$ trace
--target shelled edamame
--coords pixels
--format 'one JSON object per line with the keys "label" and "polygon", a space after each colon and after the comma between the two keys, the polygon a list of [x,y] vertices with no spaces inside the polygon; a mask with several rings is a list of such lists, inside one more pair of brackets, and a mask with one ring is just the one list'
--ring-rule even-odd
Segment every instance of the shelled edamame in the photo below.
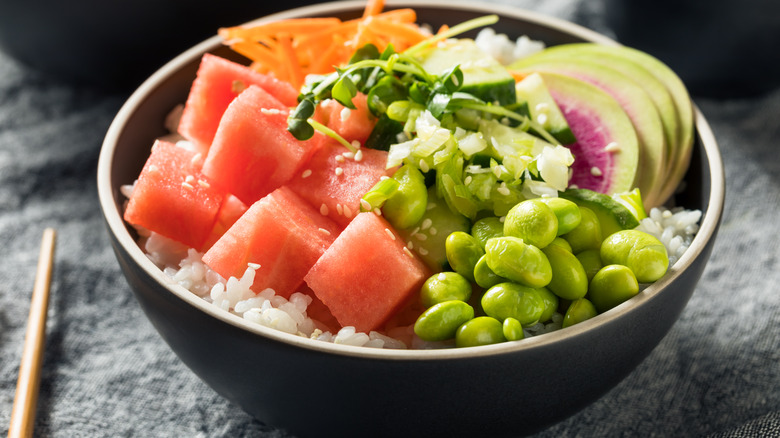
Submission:
{"label": "shelled edamame", "polygon": [[453,340],[457,347],[482,345],[523,339],[529,335],[527,328],[539,323],[548,323],[556,313],[560,315],[562,329],[583,322],[618,305],[638,294],[641,283],[652,283],[664,275],[668,267],[668,258],[664,245],[653,236],[634,229],[621,230],[603,237],[599,218],[590,208],[563,197],[528,199],[517,204],[503,217],[488,216],[477,219],[468,231],[455,231],[446,238],[446,257],[451,271],[436,273],[426,281],[420,293],[420,302],[426,309],[416,322],[414,330],[421,339],[431,341]]}

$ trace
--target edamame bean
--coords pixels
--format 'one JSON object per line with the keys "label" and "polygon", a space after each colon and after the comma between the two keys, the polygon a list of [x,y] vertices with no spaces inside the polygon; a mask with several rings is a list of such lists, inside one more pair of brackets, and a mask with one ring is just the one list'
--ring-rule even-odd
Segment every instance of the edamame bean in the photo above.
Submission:
{"label": "edamame bean", "polygon": [[474,281],[474,269],[478,261],[484,254],[484,249],[474,237],[467,233],[459,231],[457,231],[450,234],[445,241],[445,251],[448,262],[454,271],[466,278],[470,281]]}
{"label": "edamame bean", "polygon": [[508,213],[505,218],[503,231],[505,236],[511,236],[523,239],[525,242],[538,248],[543,248],[549,244],[557,235],[558,227],[558,220],[552,209],[546,204],[536,199],[532,199],[521,202],[513,207]]}
{"label": "edamame bean", "polygon": [[524,326],[529,326],[538,322],[546,308],[545,303],[540,294],[535,289],[515,283],[507,282],[493,286],[485,292],[481,299],[481,305],[485,314],[501,321],[507,318],[513,318],[518,320]]}
{"label": "edamame bean", "polygon": [[558,309],[560,302],[559,297],[552,292],[546,287],[534,289],[540,296],[544,304],[544,310],[540,316],[539,321],[544,323],[550,321],[553,315]]}
{"label": "edamame bean", "polygon": [[503,334],[506,340],[510,341],[514,341],[524,339],[524,334],[521,323],[517,320],[511,317],[505,319],[502,324]]}
{"label": "edamame bean", "polygon": [[552,269],[546,256],[539,248],[525,243],[522,239],[508,236],[489,239],[486,244],[486,261],[488,266],[495,274],[521,284],[535,288],[547,286],[552,279]]}
{"label": "edamame bean", "polygon": [[557,245],[569,252],[573,252],[570,244],[564,239],[560,237],[556,237],[548,246],[553,245]]}
{"label": "edamame bean", "polygon": [[593,304],[587,298],[581,298],[572,302],[569,306],[563,319],[562,328],[565,328],[581,322],[591,318],[598,314]]}
{"label": "edamame bean", "polygon": [[602,313],[618,305],[636,295],[639,290],[638,282],[633,272],[626,266],[617,264],[605,265],[601,270],[600,269],[591,281],[588,293],[588,297],[595,307],[598,312]]}
{"label": "edamame bean", "polygon": [[581,222],[581,213],[577,205],[570,200],[558,197],[544,197],[538,199],[547,205],[552,209],[558,220],[558,228],[557,235],[559,236],[567,233],[574,229]]}
{"label": "edamame bean", "polygon": [[506,341],[503,332],[503,327],[502,323],[494,318],[486,316],[480,316],[464,323],[457,329],[455,337],[456,343],[456,347],[465,347],[486,345],[498,343]]}
{"label": "edamame bean", "polygon": [[471,228],[471,234],[475,237],[482,247],[484,249],[487,240],[494,237],[499,237],[503,236],[503,227],[504,225],[498,217],[490,216],[476,221]]}
{"label": "edamame bean", "polygon": [[398,189],[386,200],[382,210],[383,216],[397,229],[406,229],[418,223],[422,218],[426,211],[427,203],[427,190],[424,177],[420,171],[415,166],[404,165],[395,172],[392,178],[399,183]]}
{"label": "edamame bean", "polygon": [[446,271],[435,274],[428,278],[424,283],[420,291],[420,302],[426,308],[445,301],[457,300],[462,301],[468,301],[472,292],[472,287],[470,282],[461,275],[455,272]]}
{"label": "edamame bean", "polygon": [[587,276],[589,283],[593,277],[603,266],[600,254],[600,250],[590,249],[591,250],[586,250],[576,254],[577,259],[579,260],[583,267]]}
{"label": "edamame bean", "polygon": [[487,264],[486,257],[484,256],[478,260],[474,270],[474,276],[476,284],[482,288],[487,289],[497,284],[508,281],[508,280],[494,273]]}
{"label": "edamame bean", "polygon": [[456,334],[456,330],[465,322],[471,320],[474,316],[474,309],[468,304],[462,301],[453,300],[439,303],[429,308],[420,315],[414,325],[414,331],[417,336],[426,341],[440,341],[453,338]]}
{"label": "edamame bean", "polygon": [[590,209],[586,207],[578,206],[581,217],[580,223],[573,229],[561,237],[568,241],[572,248],[572,253],[577,254],[588,249],[599,249],[603,239],[599,221],[595,213]]}
{"label": "edamame bean", "polygon": [[582,265],[579,261],[572,253],[557,245],[550,245],[541,250],[548,258],[552,271],[552,276],[551,280],[547,286],[548,289],[561,298],[571,300],[575,300],[584,297],[588,290],[588,281],[587,276]]}
{"label": "edamame bean", "polygon": [[600,255],[604,264],[619,264],[627,266],[632,270],[638,282],[643,283],[651,283],[661,278],[667,272],[669,261],[668,254],[665,247],[657,238],[644,232],[632,229],[619,231],[609,236],[604,241],[600,250]]}

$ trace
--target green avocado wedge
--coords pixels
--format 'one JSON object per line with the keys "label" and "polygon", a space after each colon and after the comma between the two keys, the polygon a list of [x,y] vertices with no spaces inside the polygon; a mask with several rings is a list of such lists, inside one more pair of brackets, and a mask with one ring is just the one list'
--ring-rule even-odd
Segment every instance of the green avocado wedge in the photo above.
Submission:
{"label": "green avocado wedge", "polygon": [[577,141],[568,146],[574,157],[569,184],[581,188],[585,188],[602,193],[610,194],[627,191],[633,188],[638,165],[639,141],[633,123],[618,101],[598,87],[573,77],[556,73],[539,72],[549,91],[564,115]]}
{"label": "green avocado wedge", "polygon": [[[585,58],[617,70],[634,79],[647,90],[657,107],[668,132],[676,135],[667,136],[667,140],[673,138],[667,160],[667,169],[665,173],[665,181],[654,205],[664,204],[677,188],[689,165],[693,142],[694,131],[693,106],[688,91],[680,78],[671,69],[658,59],[639,50],[623,46],[611,46],[592,43],[573,43],[550,47],[528,58],[543,59],[555,58],[564,59]],[[521,59],[518,64],[527,61]]]}
{"label": "green avocado wedge", "polygon": [[554,72],[574,77],[601,88],[617,100],[626,112],[634,125],[640,145],[639,162],[635,184],[643,194],[646,207],[653,205],[659,195],[666,176],[666,156],[670,152],[666,133],[658,109],[645,89],[620,72],[584,58],[565,59],[546,59],[538,61],[529,60],[519,65],[528,65],[513,70],[525,75],[537,72]]}

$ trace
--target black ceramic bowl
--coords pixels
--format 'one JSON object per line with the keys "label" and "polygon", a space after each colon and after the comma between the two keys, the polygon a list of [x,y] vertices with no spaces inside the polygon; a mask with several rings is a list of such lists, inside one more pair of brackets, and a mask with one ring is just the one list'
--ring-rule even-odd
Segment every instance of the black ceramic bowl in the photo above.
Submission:
{"label": "black ceramic bowl", "polygon": [[[172,285],[139,248],[121,216],[123,200],[119,187],[134,180],[143,165],[154,137],[164,134],[163,119],[174,106],[184,101],[203,51],[227,53],[216,36],[181,54],[149,78],[127,101],[110,127],[100,155],[98,178],[100,200],[117,258],[139,303],[165,341],[198,376],[228,399],[262,421],[304,436],[493,436],[529,434],[565,418],[599,398],[629,374],[664,337],[691,296],[709,257],[722,213],[724,198],[724,174],[719,150],[705,119],[696,111],[697,132],[691,166],[685,178],[685,190],[677,198],[678,203],[704,212],[699,232],[688,251],[666,276],[627,302],[592,319],[563,330],[517,342],[471,348],[429,351],[385,350],[329,344],[274,331],[219,310],[179,286]],[[493,12],[502,16],[495,28],[512,36],[527,35],[550,45],[578,41],[614,42],[577,25],[512,8],[470,3],[453,4],[405,1],[388,7],[415,7],[420,21],[434,25],[456,23]],[[302,8],[271,16],[266,19],[327,15],[349,18],[360,15],[364,2],[342,2]]]}

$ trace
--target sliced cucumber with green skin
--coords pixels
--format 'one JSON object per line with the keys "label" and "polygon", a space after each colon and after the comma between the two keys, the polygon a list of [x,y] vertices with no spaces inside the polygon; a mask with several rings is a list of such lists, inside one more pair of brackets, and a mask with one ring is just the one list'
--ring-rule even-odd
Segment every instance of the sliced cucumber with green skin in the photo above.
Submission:
{"label": "sliced cucumber with green skin", "polygon": [[462,215],[452,212],[444,200],[438,197],[434,186],[428,189],[428,207],[419,223],[410,229],[398,230],[399,234],[405,241],[412,251],[434,271],[440,271],[448,267],[448,263],[445,248],[445,240],[452,232],[459,231],[470,232],[471,224],[469,219]]}
{"label": "sliced cucumber with green skin", "polygon": [[623,230],[632,229],[639,225],[639,221],[634,215],[626,206],[612,198],[611,196],[585,189],[569,189],[560,193],[560,197],[567,199],[581,206],[587,207],[595,213],[599,220],[601,227],[602,233],[605,238],[615,232]]}
{"label": "sliced cucumber with green skin", "polygon": [[565,118],[557,104],[550,94],[540,74],[532,73],[516,84],[516,94],[519,102],[526,102],[531,119],[539,124],[558,141],[563,145],[574,143],[576,140]]}
{"label": "sliced cucumber with green skin", "polygon": [[501,105],[507,105],[516,103],[515,80],[504,66],[480,49],[472,39],[459,39],[458,40],[434,47],[422,55],[421,60],[422,67],[430,74],[439,75],[456,65],[460,65],[464,82],[460,91],[469,93],[489,103],[497,102]]}

